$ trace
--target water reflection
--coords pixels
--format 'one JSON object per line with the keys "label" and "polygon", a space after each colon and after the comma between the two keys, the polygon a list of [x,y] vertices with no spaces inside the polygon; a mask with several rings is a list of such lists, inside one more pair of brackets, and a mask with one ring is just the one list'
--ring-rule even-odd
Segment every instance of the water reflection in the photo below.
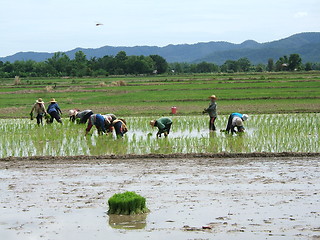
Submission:
{"label": "water reflection", "polygon": [[146,227],[146,222],[147,214],[143,214],[127,215],[122,215],[110,214],[109,217],[109,224],[112,228],[119,229],[142,229]]}

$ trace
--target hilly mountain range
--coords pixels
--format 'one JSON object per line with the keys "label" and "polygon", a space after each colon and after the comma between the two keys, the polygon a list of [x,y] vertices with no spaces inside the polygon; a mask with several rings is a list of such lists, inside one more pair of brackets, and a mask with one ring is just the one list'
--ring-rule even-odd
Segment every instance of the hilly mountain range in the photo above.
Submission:
{"label": "hilly mountain range", "polygon": [[[248,40],[240,44],[236,44],[228,42],[213,42],[190,44],[169,45],[164,47],[150,46],[118,47],[106,46],[94,49],[86,48],[78,48],[65,52],[68,56],[72,59],[77,51],[83,51],[88,60],[93,57],[100,58],[107,55],[114,56],[120,51],[125,51],[128,56],[133,55],[159,55],[166,59],[169,63],[176,62],[198,63],[204,61],[221,65],[227,60],[237,60],[240,58],[248,58],[252,64],[266,64],[271,57],[275,62],[281,57],[285,55],[289,56],[294,53],[299,54],[305,64],[307,62],[320,63],[320,32],[308,32],[306,33],[299,33],[283,39],[265,43],[259,43],[253,40]],[[13,55],[1,58],[0,61],[4,62],[6,61],[13,62],[17,60],[32,60],[40,62],[52,57],[54,53],[34,52],[20,52]]]}

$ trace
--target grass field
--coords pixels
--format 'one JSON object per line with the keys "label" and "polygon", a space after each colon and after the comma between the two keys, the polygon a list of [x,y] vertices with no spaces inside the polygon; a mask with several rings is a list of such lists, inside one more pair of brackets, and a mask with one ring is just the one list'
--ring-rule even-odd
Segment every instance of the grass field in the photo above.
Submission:
{"label": "grass field", "polygon": [[21,85],[14,85],[14,79],[0,79],[0,118],[23,117],[28,117],[33,104],[40,96],[48,104],[52,96],[56,99],[65,116],[69,109],[76,108],[83,109],[91,109],[97,113],[113,113],[120,116],[139,116],[166,115],[170,114],[172,105],[177,107],[177,115],[200,115],[203,109],[209,105],[208,96],[215,94],[218,98],[218,114],[228,114],[234,111],[253,114],[273,113],[320,112],[320,72],[289,73],[209,74],[154,76],[129,76],[117,77],[72,79],[68,78],[52,79],[21,79]]}

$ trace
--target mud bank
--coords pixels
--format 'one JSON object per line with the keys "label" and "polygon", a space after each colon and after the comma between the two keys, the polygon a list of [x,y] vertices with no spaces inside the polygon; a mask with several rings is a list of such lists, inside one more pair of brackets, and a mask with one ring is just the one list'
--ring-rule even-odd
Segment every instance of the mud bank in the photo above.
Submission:
{"label": "mud bank", "polygon": [[[0,238],[8,240],[29,239],[76,239],[80,240],[95,239],[129,239],[252,239],[320,239],[320,181],[319,154],[284,153],[265,155],[265,153],[243,154],[149,155],[130,156],[55,157],[9,158],[0,160],[0,184],[2,191],[0,198]],[[127,221],[127,228],[121,228],[117,219],[112,218],[106,214],[108,209],[107,201],[112,195],[124,191],[134,191],[147,198],[147,205],[151,212],[144,217]]]}
{"label": "mud bank", "polygon": [[272,158],[295,157],[320,157],[320,152],[282,152],[278,153],[268,152],[239,153],[228,153],[224,152],[222,153],[189,153],[159,154],[130,154],[120,155],[122,154],[114,155],[109,155],[87,156],[82,155],[74,156],[40,156],[18,157],[12,157],[0,158],[0,161],[11,161],[34,160],[78,160],[113,159],[147,159],[170,158],[177,159],[181,158],[185,159],[194,158]]}

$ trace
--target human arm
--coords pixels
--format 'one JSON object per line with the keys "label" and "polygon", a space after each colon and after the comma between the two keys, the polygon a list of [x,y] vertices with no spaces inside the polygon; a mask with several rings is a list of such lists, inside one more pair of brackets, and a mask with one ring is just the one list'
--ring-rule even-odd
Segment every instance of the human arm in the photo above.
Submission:
{"label": "human arm", "polygon": [[89,119],[88,124],[87,126],[85,135],[87,135],[90,131],[93,125],[92,121],[90,120],[92,119]]}
{"label": "human arm", "polygon": [[57,103],[56,105],[56,109],[58,113],[60,113],[61,116],[62,114],[62,112],[59,106],[58,105]]}
{"label": "human arm", "polygon": [[35,106],[37,105],[34,104],[31,110],[30,115],[32,115],[35,109]]}

